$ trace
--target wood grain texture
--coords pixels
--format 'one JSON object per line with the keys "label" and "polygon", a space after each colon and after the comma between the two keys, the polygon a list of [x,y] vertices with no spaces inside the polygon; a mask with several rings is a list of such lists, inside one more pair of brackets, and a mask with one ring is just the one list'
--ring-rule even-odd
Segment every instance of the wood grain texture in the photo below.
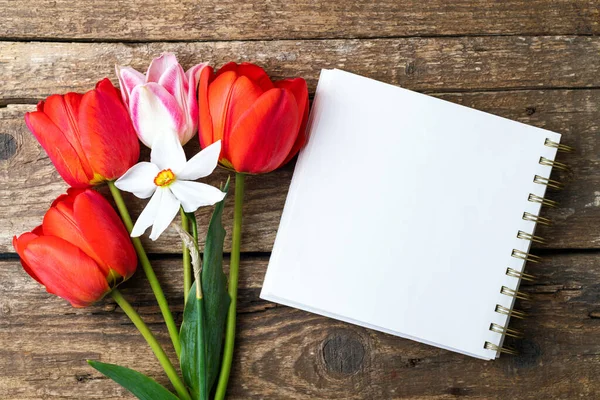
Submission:
{"label": "wood grain texture", "polygon": [[[596,227],[600,214],[600,145],[598,139],[600,131],[600,89],[589,90],[537,90],[435,94],[443,99],[551,130],[563,133],[565,143],[575,146],[579,150],[573,154],[560,154],[558,159],[574,167],[571,173],[555,173],[554,177],[565,181],[568,185],[564,191],[549,193],[548,197],[561,202],[558,209],[544,209],[544,215],[555,220],[555,226],[548,228],[540,227],[539,234],[547,238],[549,248],[600,248],[600,241]],[[32,229],[40,220],[53,199],[67,189],[50,161],[27,129],[22,119],[25,111],[35,109],[30,105],[17,105],[0,109],[0,136],[5,138],[0,143],[5,159],[0,162],[0,200],[3,205],[0,212],[0,252],[12,252],[11,236]],[[243,252],[269,252],[272,247],[294,166],[290,165],[269,175],[248,177],[243,230]],[[178,239],[171,229],[157,241],[147,243],[149,251],[161,253],[179,252]],[[204,237],[211,208],[199,210],[200,236]],[[138,215],[144,203],[132,196],[125,197],[134,215]],[[217,185],[226,180],[228,172],[219,169],[207,182]],[[226,226],[230,226],[232,217],[232,202],[228,200],[224,215]],[[188,157],[198,151],[196,139],[187,145]],[[226,240],[226,250],[231,246],[229,234]],[[141,158],[149,157],[146,151]]]}
{"label": "wood grain texture", "polygon": [[0,0],[1,16],[0,37],[28,39],[38,38],[135,41],[168,40],[228,40],[237,39],[376,37],[445,35],[502,34],[575,34],[590,35],[600,33],[598,1],[594,0],[527,0],[510,0],[502,1],[468,0],[453,1],[435,0],[423,2],[418,0],[365,2],[348,0],[330,2],[305,0],[293,1],[272,1],[262,0],[244,4],[234,0],[209,0],[200,2],[192,0],[154,2],[150,0],[116,2],[108,0],[78,2],[77,8],[68,0],[44,0],[33,3],[25,0]]}
{"label": "wood grain texture", "polygon": [[[525,331],[525,340],[508,342],[520,349],[522,355],[485,362],[260,300],[260,290],[294,165],[268,175],[248,178],[245,204],[237,345],[228,399],[361,399],[549,399],[600,398],[600,233],[600,0],[403,0],[356,1],[264,0],[245,2],[230,0],[124,1],[0,0],[0,398],[8,400],[134,399],[122,388],[85,364],[89,358],[126,365],[156,378],[164,385],[168,382],[142,337],[110,298],[82,311],[47,293],[23,272],[10,244],[12,236],[37,226],[51,201],[66,189],[45,154],[24,126],[23,113],[34,108],[33,104],[52,93],[89,90],[101,77],[114,77],[114,64],[128,64],[142,70],[160,52],[174,51],[185,67],[205,60],[218,67],[229,60],[257,62],[275,78],[305,76],[312,94],[321,68],[340,68],[563,134],[563,142],[576,147],[577,153],[559,156],[559,160],[573,166],[572,172],[552,175],[568,182],[565,190],[547,195],[561,206],[542,212],[556,223],[537,232],[550,243],[533,251],[545,257],[545,263],[527,266],[527,271],[540,277],[536,284],[522,286],[535,300],[516,304],[532,316],[524,321],[514,320],[511,327]],[[174,358],[159,310],[142,273],[123,285],[123,290]],[[182,313],[181,263],[173,254],[151,257],[178,322]],[[152,253],[177,253],[180,243],[170,229],[159,241],[145,244]],[[125,196],[135,217],[144,205],[131,196]],[[203,238],[211,209],[198,212]],[[208,182],[217,185],[228,176],[220,169]],[[224,212],[225,226],[231,226],[232,209],[230,200]],[[199,150],[194,139],[187,148],[188,156]]]}
{"label": "wood grain texture", "polygon": [[140,44],[106,43],[44,43],[0,42],[0,72],[3,79],[0,95],[0,104],[33,102],[54,93],[89,90],[95,82],[107,76],[115,81],[114,64],[129,65],[144,71],[152,58],[167,50],[176,53],[184,67],[205,61],[218,67],[228,61],[250,61],[260,64],[276,79],[294,76],[304,76],[313,92],[322,68],[340,68],[386,82],[421,91],[507,90],[513,88],[571,88],[600,87],[600,37],[556,36],[532,37],[469,37],[348,40],[286,40],[239,42],[150,43]]}
{"label": "wood grain texture", "polygon": [[[267,261],[264,257],[243,257],[241,270],[238,342],[229,399],[267,399],[451,399],[460,396],[482,399],[598,398],[600,394],[600,289],[599,253],[550,255],[544,264],[528,266],[528,271],[539,276],[537,284],[521,286],[533,296],[533,301],[517,303],[517,307],[529,313],[529,319],[512,321],[510,326],[525,331],[526,339],[510,342],[522,352],[520,356],[502,356],[499,360],[487,362],[263,301],[258,296]],[[155,377],[163,384],[168,383],[156,361],[133,326],[110,299],[88,309],[74,310],[67,303],[44,292],[40,286],[23,272],[17,260],[0,261],[0,343],[4,344],[0,352],[0,384],[3,400],[53,399],[112,399],[132,398],[121,388],[86,365],[84,360],[90,358],[123,364]],[[123,292],[159,336],[166,348],[169,341],[151,292],[142,275],[138,274],[124,286]],[[180,261],[174,259],[156,261],[155,265],[177,317],[181,319],[181,287],[173,277],[180,273]]]}

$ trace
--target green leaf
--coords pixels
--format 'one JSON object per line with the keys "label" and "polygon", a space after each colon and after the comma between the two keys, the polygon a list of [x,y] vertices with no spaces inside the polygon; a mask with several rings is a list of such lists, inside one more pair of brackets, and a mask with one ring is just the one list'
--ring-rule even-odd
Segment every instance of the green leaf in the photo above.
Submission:
{"label": "green leaf", "polygon": [[87,360],[88,364],[106,376],[110,378],[124,387],[141,400],[179,400],[179,398],[154,380],[134,370],[113,364],[109,364],[91,360]]}
{"label": "green leaf", "polygon": [[[206,355],[206,374],[208,391],[210,392],[219,373],[226,318],[230,302],[230,298],[227,289],[227,278],[223,270],[223,246],[225,235],[225,231],[222,224],[222,216],[225,199],[216,205],[209,225],[205,243],[204,257],[201,277],[204,308]],[[184,317],[181,329],[180,338],[182,348],[180,361],[182,373],[186,384],[190,389],[194,398],[199,399],[198,377],[200,373],[198,369],[198,347],[197,339],[199,316],[198,302],[193,300],[195,296],[195,282],[190,291],[190,296],[184,310]],[[222,191],[228,192],[229,179]]]}

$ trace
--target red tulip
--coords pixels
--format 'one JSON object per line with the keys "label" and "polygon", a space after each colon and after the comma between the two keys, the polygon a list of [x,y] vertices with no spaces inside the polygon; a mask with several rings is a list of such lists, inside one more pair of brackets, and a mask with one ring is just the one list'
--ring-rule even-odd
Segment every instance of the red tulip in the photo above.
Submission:
{"label": "red tulip", "polygon": [[85,307],[99,300],[118,284],[132,276],[137,267],[137,257],[129,236],[123,224],[110,204],[98,193],[90,189],[69,189],[68,194],[59,196],[54,202],[44,217],[43,223],[32,231],[13,238],[13,245],[20,257],[23,268],[33,278],[46,287],[47,291],[68,300],[74,307]]}
{"label": "red tulip", "polygon": [[107,180],[117,179],[136,163],[139,157],[139,143],[127,110],[118,91],[107,78],[97,83],[96,88],[83,94],[75,93],[68,93],[64,95],[52,95],[38,104],[37,111],[26,113],[25,118],[26,124],[45,150],[63,179],[72,187],[85,188]]}
{"label": "red tulip", "polygon": [[221,164],[240,172],[257,174],[273,171],[290,160],[306,142],[305,128],[308,116],[308,94],[306,82],[301,78],[288,79],[272,82],[264,70],[256,65],[248,63],[237,64],[232,62],[225,65],[215,74],[210,67],[204,68],[201,73],[198,91],[199,113],[199,135],[202,148],[222,139]]}

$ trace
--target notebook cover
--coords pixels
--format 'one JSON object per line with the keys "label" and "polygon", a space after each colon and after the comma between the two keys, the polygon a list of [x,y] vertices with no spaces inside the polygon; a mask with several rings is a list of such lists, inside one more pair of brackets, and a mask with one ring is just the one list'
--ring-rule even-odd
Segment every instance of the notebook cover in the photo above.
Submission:
{"label": "notebook cover", "polygon": [[514,299],[499,292],[503,286],[517,291],[520,280],[506,275],[507,267],[522,272],[525,262],[512,256],[513,248],[527,253],[531,242],[516,237],[519,231],[533,234],[536,223],[522,219],[524,212],[539,215],[540,204],[528,200],[530,193],[543,197],[547,186],[534,182],[534,177],[549,178],[552,167],[540,164],[540,156],[554,161],[556,149],[545,145],[546,138],[559,143],[560,134],[523,124],[339,70],[322,70],[309,123],[309,141],[298,158],[261,294],[264,299],[484,359],[494,359],[498,352],[484,348],[485,342],[501,345],[503,335],[489,330],[491,322],[507,327],[508,316],[495,312],[496,304],[511,308]]}

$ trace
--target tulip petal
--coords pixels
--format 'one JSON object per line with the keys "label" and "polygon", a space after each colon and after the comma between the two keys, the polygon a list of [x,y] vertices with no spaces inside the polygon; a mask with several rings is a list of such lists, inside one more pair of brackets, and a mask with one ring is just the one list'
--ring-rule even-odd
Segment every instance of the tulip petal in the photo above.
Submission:
{"label": "tulip petal", "polygon": [[221,67],[217,73],[219,75],[229,71],[234,71],[238,77],[241,76],[245,76],[259,85],[264,92],[269,90],[273,88],[274,86],[268,75],[264,69],[255,64],[245,62],[240,64],[236,64],[235,62],[229,62]]}
{"label": "tulip petal", "polygon": [[276,87],[287,89],[291,91],[295,98],[298,106],[299,114],[302,118],[298,136],[291,150],[283,164],[285,164],[291,160],[306,143],[307,139],[306,125],[308,120],[309,108],[308,90],[305,79],[300,78],[295,78],[291,79],[285,79],[274,83]]}
{"label": "tulip petal", "polygon": [[229,71],[217,76],[213,82],[209,85],[208,92],[208,101],[213,124],[213,133],[211,143],[223,139],[224,127],[234,82],[237,80],[236,72]]}
{"label": "tulip petal", "polygon": [[220,201],[225,197],[225,193],[215,187],[199,182],[177,180],[177,181],[170,185],[169,188],[173,193],[183,208],[186,213],[195,212],[199,207],[213,205]]}
{"label": "tulip petal", "polygon": [[[179,211],[180,203],[169,188],[161,188],[157,191],[163,191],[162,195],[160,199],[159,211],[156,216],[150,236],[150,239],[155,240],[162,234],[171,223]],[[171,186],[176,183],[175,181]]]}
{"label": "tulip petal", "polygon": [[182,110],[186,110],[187,94],[187,79],[183,68],[178,63],[172,65],[164,71],[164,72],[160,77],[157,83],[168,91],[176,100]]}
{"label": "tulip petal", "polygon": [[141,73],[131,67],[121,66],[116,65],[115,68],[119,81],[120,89],[123,101],[128,106],[131,94],[135,86],[144,84],[146,80],[145,76]]}
{"label": "tulip petal", "polygon": [[151,157],[151,162],[157,166],[161,170],[171,169],[172,172],[177,175],[185,167],[186,161],[185,153],[177,135],[169,133],[165,133],[157,138],[155,145],[152,149],[150,157]]}
{"label": "tulip petal", "polygon": [[171,134],[177,134],[185,128],[185,119],[184,114],[177,101],[165,88],[156,83],[149,83],[135,87],[132,93],[130,104],[132,119],[140,140],[148,147],[152,147],[156,138],[162,135]]}
{"label": "tulip petal", "polygon": [[96,84],[96,89],[88,92],[82,97],[78,120],[80,128],[82,145],[94,172],[107,180],[117,179],[136,163],[139,157],[139,143],[128,112],[117,90],[107,78]]}
{"label": "tulip petal", "polygon": [[131,168],[115,182],[115,185],[118,189],[132,193],[137,197],[143,199],[149,198],[156,190],[154,179],[160,171],[156,165],[149,162],[140,162]]}
{"label": "tulip petal", "polygon": [[178,64],[176,56],[172,53],[167,52],[156,58],[154,58],[149,66],[146,76],[146,82],[158,82],[160,78],[167,69],[173,65]]}
{"label": "tulip petal", "polygon": [[25,120],[28,127],[48,155],[50,159],[63,179],[72,187],[88,187],[93,177],[93,173],[86,158],[82,159],[77,151],[69,142],[62,131],[41,111],[32,112],[26,113]]}
{"label": "tulip petal", "polygon": [[[190,109],[188,94],[189,90],[187,77],[182,68],[178,63],[169,67],[160,78],[158,84],[164,87],[176,100],[180,108],[185,121],[182,129],[178,131],[179,139],[183,146],[194,135],[197,127],[197,117],[198,119],[197,108],[193,112]],[[191,99],[197,104],[195,96]]]}
{"label": "tulip petal", "polygon": [[295,98],[289,90],[276,88],[265,93],[255,102],[253,106],[242,115],[232,130],[229,140],[230,159],[236,171],[252,173],[267,173],[281,166],[288,155],[297,137],[300,123],[300,118]]}
{"label": "tulip petal", "polygon": [[30,241],[24,252],[26,262],[32,267],[42,284],[46,286],[48,292],[68,300],[74,307],[85,307],[101,299],[110,289],[104,275],[94,260],[74,245],[60,238],[49,236],[41,236]]}
{"label": "tulip petal", "polygon": [[187,105],[186,116],[189,116],[188,124],[190,124],[189,135],[184,137],[182,144],[187,143],[198,131],[199,118],[198,109],[198,84],[203,71],[207,66],[206,62],[201,64],[198,64],[192,67],[186,72],[186,76],[188,84],[187,101]]}
{"label": "tulip petal", "polygon": [[[96,254],[94,249],[90,245],[81,230],[74,216],[72,205],[66,205],[63,203],[58,203],[57,206],[51,207],[44,216],[42,225],[44,236],[51,236],[60,238],[82,250],[85,253],[99,263],[100,267],[104,267],[100,257]],[[107,275],[109,271],[108,268],[103,268],[104,275]]]}
{"label": "tulip petal", "polygon": [[132,237],[138,237],[142,235],[146,231],[148,227],[152,226],[154,222],[159,211],[161,200],[164,191],[165,190],[161,189],[156,191],[149,201],[144,209],[139,216],[134,225],[132,231],[130,235]]}
{"label": "tulip petal", "polygon": [[120,218],[107,200],[98,192],[91,190],[87,190],[75,198],[74,205],[74,215],[76,223],[93,253],[89,254],[102,268],[106,276],[112,270],[116,272],[126,280],[133,275],[137,266],[137,257],[128,233]]}
{"label": "tulip petal", "polygon": [[198,105],[199,121],[198,130],[200,145],[203,148],[213,143],[213,126],[208,97],[208,91],[209,83],[213,78],[213,71],[212,67],[208,66],[202,69],[200,74],[198,86]]}
{"label": "tulip petal", "polygon": [[216,168],[221,150],[221,141],[217,141],[204,149],[187,161],[184,167],[177,176],[178,179],[187,180],[194,180],[205,177],[211,174],[214,170]]}
{"label": "tulip petal", "polygon": [[243,114],[252,107],[252,106],[263,93],[263,91],[259,85],[245,76],[241,76],[234,82],[230,99],[226,113],[226,119],[224,127],[223,140],[223,150],[222,152],[226,159],[229,154],[228,147],[228,140],[232,129]]}
{"label": "tulip petal", "polygon": [[[74,190],[70,189],[67,195],[62,195],[54,201],[51,207],[45,214],[42,225],[44,235],[58,237],[72,244],[94,259],[107,277],[112,268],[124,277],[123,267],[114,267],[121,259],[124,263],[128,259],[122,252],[127,251],[127,246],[130,242],[128,235],[121,221],[109,203],[97,192],[89,189],[85,190]],[[121,252],[118,257],[108,257],[115,251]]]}
{"label": "tulip petal", "polygon": [[232,71],[236,73],[237,74],[238,63],[231,61],[221,66],[216,73],[217,76],[229,71]]}
{"label": "tulip petal", "polygon": [[46,99],[44,106],[44,112],[48,117],[59,129],[63,133],[65,138],[77,153],[88,175],[93,177],[93,173],[81,144],[81,136],[77,122],[81,101],[84,95],[70,92],[64,95],[52,95]]}
{"label": "tulip petal", "polygon": [[265,92],[275,87],[270,78],[264,69],[254,64],[250,63],[242,63],[238,66],[237,71],[238,75],[245,76],[249,78],[258,84],[264,92]]}
{"label": "tulip petal", "polygon": [[18,237],[14,235],[12,243],[15,250],[19,255],[22,266],[27,273],[40,284],[42,283],[33,270],[27,263],[25,260],[24,251],[29,242],[36,238],[40,236],[41,232],[40,233],[41,227],[38,227],[31,232],[24,233]]}

